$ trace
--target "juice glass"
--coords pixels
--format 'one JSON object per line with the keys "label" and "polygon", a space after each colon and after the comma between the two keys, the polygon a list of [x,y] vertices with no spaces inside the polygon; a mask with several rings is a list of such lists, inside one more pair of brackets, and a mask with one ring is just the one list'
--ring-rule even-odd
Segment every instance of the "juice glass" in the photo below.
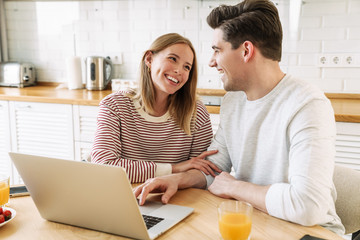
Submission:
{"label": "juice glass", "polygon": [[225,201],[221,203],[218,207],[218,214],[219,228],[222,239],[227,240],[246,240],[250,239],[251,228],[252,224],[252,216],[253,208],[251,204],[244,202],[240,201],[228,200],[230,201]]}
{"label": "juice glass", "polygon": [[9,180],[10,179],[9,176],[2,174],[0,174],[0,207],[2,207],[9,202],[9,191],[10,187]]}

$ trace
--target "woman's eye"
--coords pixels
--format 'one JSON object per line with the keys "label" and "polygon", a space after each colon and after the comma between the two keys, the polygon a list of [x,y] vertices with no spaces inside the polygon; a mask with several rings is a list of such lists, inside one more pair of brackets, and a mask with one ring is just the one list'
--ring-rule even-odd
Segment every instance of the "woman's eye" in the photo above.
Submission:
{"label": "woman's eye", "polygon": [[174,57],[169,57],[169,59],[174,60],[172,61],[176,62],[176,58]]}
{"label": "woman's eye", "polygon": [[189,66],[185,66],[185,69],[189,71],[191,70],[191,67]]}

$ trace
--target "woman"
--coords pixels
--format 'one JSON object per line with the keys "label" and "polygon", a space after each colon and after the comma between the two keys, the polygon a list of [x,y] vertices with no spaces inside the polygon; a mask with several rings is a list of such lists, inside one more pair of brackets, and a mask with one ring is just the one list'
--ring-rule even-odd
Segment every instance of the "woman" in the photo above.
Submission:
{"label": "woman", "polygon": [[97,129],[91,155],[92,162],[124,167],[132,183],[143,182],[149,178],[188,170],[194,168],[201,170],[206,174],[214,174],[214,170],[220,172],[216,166],[204,158],[218,151],[205,151],[211,142],[212,130],[209,115],[205,107],[196,97],[197,75],[197,68],[195,51],[190,41],[175,32],[161,36],[154,41],[149,50],[144,53],[140,68],[139,90],[120,91],[109,95],[101,101],[98,117]]}

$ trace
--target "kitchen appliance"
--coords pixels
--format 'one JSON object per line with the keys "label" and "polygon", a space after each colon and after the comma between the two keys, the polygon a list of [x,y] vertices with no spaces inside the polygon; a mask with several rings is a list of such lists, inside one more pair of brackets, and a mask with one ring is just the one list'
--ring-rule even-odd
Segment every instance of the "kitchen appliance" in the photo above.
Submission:
{"label": "kitchen appliance", "polygon": [[102,90],[106,89],[107,86],[111,79],[113,68],[112,62],[109,57],[108,57],[91,56],[86,58],[86,89],[91,90]]}
{"label": "kitchen appliance", "polygon": [[4,63],[0,63],[0,86],[13,87],[17,87],[22,88],[24,87],[36,85],[36,74],[34,65],[30,63],[8,62],[2,62]]}

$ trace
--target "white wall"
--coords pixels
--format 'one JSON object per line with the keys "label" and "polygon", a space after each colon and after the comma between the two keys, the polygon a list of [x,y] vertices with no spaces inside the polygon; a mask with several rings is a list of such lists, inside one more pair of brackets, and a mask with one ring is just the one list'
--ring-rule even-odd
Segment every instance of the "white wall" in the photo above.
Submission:
{"label": "white wall", "polygon": [[[207,25],[206,17],[210,11],[220,3],[235,4],[240,1],[162,0],[82,1],[17,1],[5,0],[5,9],[9,47],[10,60],[33,62],[38,70],[38,80],[45,82],[66,82],[65,65],[65,58],[73,54],[75,45],[77,55],[84,57],[92,55],[109,56],[122,56],[123,65],[116,65],[114,78],[136,78],[140,59],[142,54],[156,37],[166,32],[177,32],[191,39],[198,53],[200,79],[198,88],[221,88],[221,82],[216,71],[206,66],[212,53],[211,47],[212,31]],[[360,93],[360,0],[275,0],[282,19],[284,33],[282,70],[317,84],[326,92],[345,92]],[[353,57],[352,67],[339,67],[348,56]],[[319,58],[324,55],[327,60],[326,67],[320,67]],[[332,57],[338,57],[340,61],[339,65],[331,64]]]}

